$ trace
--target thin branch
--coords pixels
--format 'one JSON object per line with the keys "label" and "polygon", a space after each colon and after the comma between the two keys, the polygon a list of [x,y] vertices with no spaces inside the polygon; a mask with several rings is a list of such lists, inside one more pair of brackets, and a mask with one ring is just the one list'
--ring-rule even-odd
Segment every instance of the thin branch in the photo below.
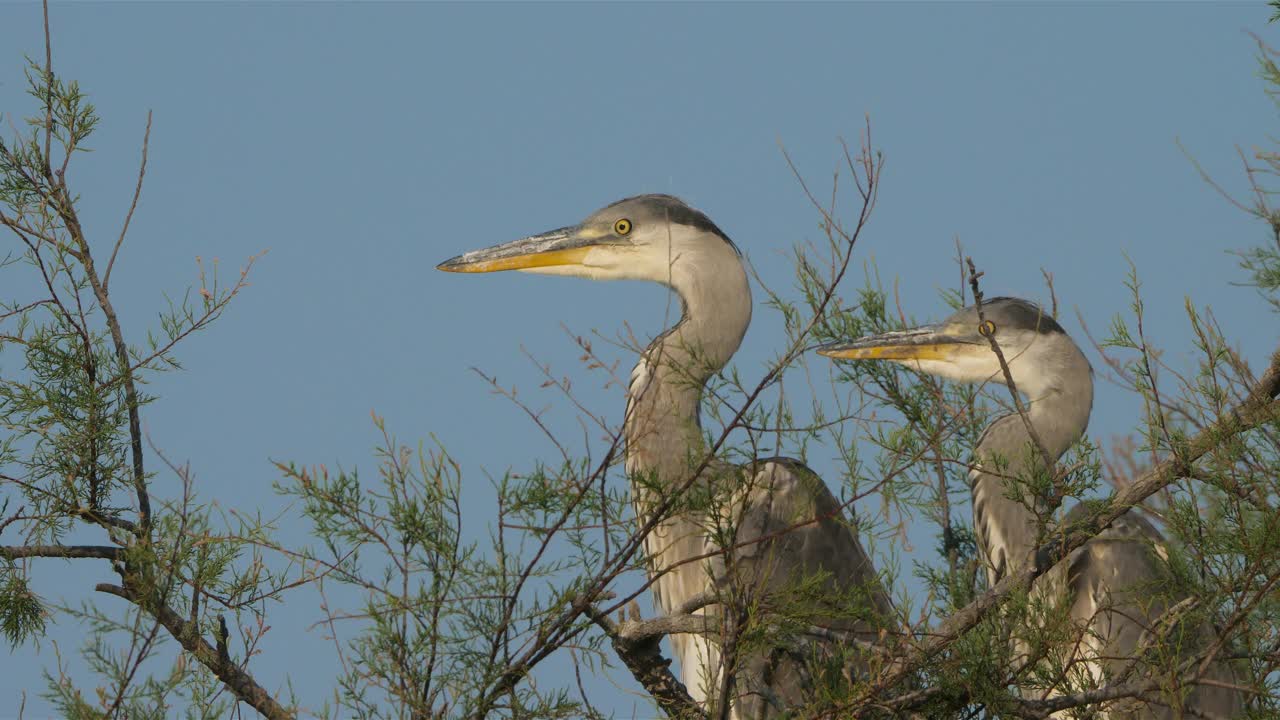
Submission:
{"label": "thin branch", "polygon": [[139,199],[145,177],[147,165],[149,142],[152,120],[152,112],[148,111],[145,131],[141,151],[141,163],[136,185],[129,210],[126,215],[121,231],[110,256],[102,283],[104,288],[108,288],[113,267],[119,251],[124,241]]}
{"label": "thin branch", "polygon": [[[209,644],[200,633],[199,627],[186,621],[168,605],[140,595],[132,589],[107,583],[100,583],[94,587],[99,592],[114,595],[138,606],[155,617],[180,644],[216,676],[243,702],[249,705],[270,720],[291,720],[296,716],[294,712],[281,705],[246,671],[239,665],[231,661],[219,648]],[[225,649],[225,634],[219,641]]]}
{"label": "thin branch", "polygon": [[44,36],[45,58],[45,66],[44,70],[46,87],[45,107],[46,113],[44,131],[44,152],[43,156],[44,166],[43,171],[48,177],[51,172],[50,158],[53,123],[53,86],[51,34],[50,29],[48,0],[42,0],[42,15]]}
{"label": "thin branch", "polygon": [[1056,462],[1031,421],[1027,410],[1018,391],[1006,359],[993,333],[985,332],[982,328],[987,326],[982,304],[983,296],[978,281],[983,273],[976,270],[972,257],[967,257],[966,261],[969,269],[969,280],[973,294],[975,307],[979,321],[979,333],[987,339],[1000,364],[1004,379],[1021,420],[1041,455],[1047,471],[1053,473]]}
{"label": "thin branch", "polygon": [[[20,307],[15,307],[11,310],[6,312],[0,312],[0,320],[4,320],[17,315],[20,315],[30,310],[40,306],[52,303],[52,300],[44,299],[43,300],[35,301]],[[0,217],[0,223],[4,219]]]}
{"label": "thin branch", "polygon": [[78,250],[77,258],[82,264],[95,296],[107,322],[118,361],[122,370],[121,380],[124,388],[129,421],[132,468],[132,482],[139,507],[138,531],[141,538],[148,537],[151,525],[151,510],[143,459],[143,440],[139,411],[139,401],[130,361],[128,346],[125,342],[119,320],[107,291],[96,270],[88,241],[78,218],[71,195],[63,179],[59,177],[54,191],[55,209],[71,236]]}

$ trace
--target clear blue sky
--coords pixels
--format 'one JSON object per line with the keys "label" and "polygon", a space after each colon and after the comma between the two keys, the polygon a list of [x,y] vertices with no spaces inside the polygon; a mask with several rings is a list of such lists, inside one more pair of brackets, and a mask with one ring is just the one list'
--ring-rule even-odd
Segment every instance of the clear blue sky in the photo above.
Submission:
{"label": "clear blue sky", "polygon": [[[270,458],[372,469],[372,408],[407,442],[435,434],[465,466],[475,521],[487,521],[486,478],[555,454],[526,419],[467,369],[475,365],[516,386],[560,427],[573,428],[573,410],[541,382],[525,350],[567,375],[577,373],[576,352],[560,328],[614,336],[627,321],[644,337],[660,331],[666,292],[655,287],[524,276],[459,277],[437,273],[433,265],[457,252],[568,224],[613,199],[647,191],[679,194],[714,218],[774,285],[788,285],[787,248],[819,236],[816,217],[782,159],[780,141],[815,186],[826,187],[839,158],[839,136],[855,140],[868,113],[887,160],[880,207],[858,253],[899,284],[904,306],[920,319],[940,317],[938,288],[955,286],[954,238],[986,269],[987,292],[1046,299],[1039,268],[1053,271],[1067,329],[1079,336],[1075,308],[1099,331],[1125,303],[1126,255],[1138,265],[1153,314],[1148,326],[1178,366],[1191,358],[1182,300],[1210,303],[1250,359],[1260,364],[1276,339],[1276,319],[1246,287],[1228,251],[1261,241],[1263,231],[1203,184],[1177,140],[1231,191],[1245,188],[1234,148],[1265,142],[1278,112],[1256,78],[1254,31],[1278,41],[1258,4],[825,4],[791,5],[65,4],[51,9],[56,71],[83,84],[104,116],[101,128],[72,174],[91,236],[105,251],[127,209],[147,110],[155,111],[147,185],[113,284],[128,335],[140,342],[164,301],[195,281],[195,257],[218,258],[231,273],[250,255],[269,248],[247,291],[210,333],[192,339],[179,352],[187,371],[158,378],[143,423],[156,446],[194,468],[202,497],[241,511],[279,512]],[[326,642],[306,625],[321,617],[312,597],[273,610],[275,627],[253,670],[273,689],[289,674],[305,702],[318,707],[335,668]],[[0,4],[0,111],[8,118],[30,110],[22,79],[23,55],[42,56],[38,5]],[[38,672],[55,664],[50,644],[18,650],[0,675],[0,717],[17,713],[19,692],[27,689],[27,717],[46,716]],[[760,308],[737,361],[749,378],[781,343],[779,318]],[[1102,382],[1091,430],[1101,440],[1132,426],[1135,405]],[[46,563],[40,590],[76,603],[85,582]],[[621,418],[622,391],[581,384],[592,407]],[[66,657],[80,641],[79,629],[59,626],[53,633]],[[296,512],[281,519],[291,538],[303,537]],[[156,492],[176,494],[177,479],[161,472]],[[619,714],[631,717],[633,700],[614,690]]]}

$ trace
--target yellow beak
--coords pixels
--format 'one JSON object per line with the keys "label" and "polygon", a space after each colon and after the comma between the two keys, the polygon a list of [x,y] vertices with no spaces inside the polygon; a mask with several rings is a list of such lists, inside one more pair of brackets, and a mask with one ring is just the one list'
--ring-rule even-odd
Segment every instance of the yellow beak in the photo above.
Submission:
{"label": "yellow beak", "polygon": [[594,244],[595,238],[584,237],[580,227],[568,227],[506,243],[468,252],[454,257],[437,265],[437,269],[448,272],[467,273],[481,273],[567,265],[581,265]]}

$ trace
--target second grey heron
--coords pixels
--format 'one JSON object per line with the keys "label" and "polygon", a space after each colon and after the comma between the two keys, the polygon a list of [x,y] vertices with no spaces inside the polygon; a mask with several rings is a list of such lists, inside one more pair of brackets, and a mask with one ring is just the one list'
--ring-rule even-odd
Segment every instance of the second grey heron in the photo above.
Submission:
{"label": "second grey heron", "polygon": [[[694,479],[688,494],[722,494],[718,509],[684,506],[663,518],[643,540],[656,606],[664,613],[675,612],[693,598],[711,593],[726,582],[732,566],[763,606],[784,602],[775,595],[815,577],[832,596],[861,596],[866,607],[861,618],[830,622],[861,641],[875,641],[880,619],[892,609],[871,563],[843,514],[841,504],[814,473],[793,459],[760,459],[743,468],[705,459],[709,449],[698,415],[705,384],[736,353],[750,321],[752,307],[747,275],[737,247],[706,215],[672,196],[653,194],[623,199],[592,214],[579,224],[459,255],[437,266],[444,271],[471,273],[509,270],[600,279],[636,279],[657,282],[672,288],[683,304],[682,318],[648,345],[632,372],[624,421],[626,465],[638,518],[645,521],[672,490]],[[670,638],[686,686],[696,700],[714,707],[726,689],[733,718],[774,717],[814,701],[815,661],[829,653],[840,634],[815,634],[791,647],[749,651],[726,676],[717,639],[679,633]],[[716,532],[726,519],[735,530],[728,543]],[[737,678],[732,689],[724,681]]]}
{"label": "second grey heron", "polygon": [[[1038,447],[1021,414],[1014,412],[994,420],[979,438],[969,472],[975,532],[990,584],[1028,561],[1040,538],[1036,514],[1047,511],[1046,499],[1027,492],[1025,483],[1046,461],[1055,462],[1084,434],[1093,402],[1092,370],[1085,356],[1059,323],[1034,304],[1017,298],[996,298],[982,303],[983,319],[975,306],[963,308],[940,323],[824,346],[818,352],[834,358],[893,361],[930,374],[968,383],[1007,382],[989,338],[995,337],[1017,391],[1026,398],[1027,417],[1043,447]],[[1037,581],[1031,592],[1041,601],[1066,607],[1078,641],[1068,663],[1088,670],[1088,678],[1064,679],[1046,691],[1053,696],[1084,685],[1100,686],[1129,678],[1159,678],[1168,668],[1145,665],[1138,655],[1151,645],[1166,612],[1186,595],[1163,592],[1170,577],[1166,541],[1147,520],[1131,510]],[[1104,717],[1156,719],[1183,717],[1232,718],[1240,712],[1243,701],[1229,664],[1217,658],[1195,682],[1184,683],[1180,671],[1138,698],[1104,704]],[[1188,650],[1203,650],[1214,633],[1207,623],[1194,630]],[[1086,505],[1078,504],[1063,519],[1064,526],[1087,513]]]}

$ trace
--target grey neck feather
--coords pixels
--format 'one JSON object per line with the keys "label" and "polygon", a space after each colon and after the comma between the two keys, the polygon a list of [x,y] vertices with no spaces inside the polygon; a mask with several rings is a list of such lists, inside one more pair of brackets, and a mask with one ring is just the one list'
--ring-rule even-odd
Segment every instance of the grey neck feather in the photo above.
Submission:
{"label": "grey neck feather", "polygon": [[[1000,457],[1006,465],[999,474],[978,470],[971,472],[974,524],[980,549],[987,559],[989,579],[992,585],[1014,566],[1021,564],[1034,548],[1038,539],[1035,516],[1024,504],[1006,497],[1008,477],[1029,477],[1034,466],[1043,467],[1043,462],[1021,417],[1015,413],[997,419],[987,428],[974,453],[976,463],[987,470],[994,470],[997,464],[993,458]],[[1065,348],[1061,356],[1064,360],[1055,374],[1055,381],[1040,396],[1029,399],[1028,416],[1050,456],[1057,460],[1080,438],[1087,426],[1093,400],[1092,375],[1088,362],[1066,335],[1059,335],[1070,348]]]}
{"label": "grey neck feather", "polygon": [[673,264],[669,284],[682,300],[683,315],[678,324],[654,340],[643,353],[632,374],[624,428],[627,445],[627,471],[633,476],[646,472],[663,485],[680,482],[701,459],[705,449],[699,419],[699,406],[705,382],[727,364],[740,344],[751,318],[750,290],[743,264],[727,243],[716,240],[707,256],[689,255]]}

